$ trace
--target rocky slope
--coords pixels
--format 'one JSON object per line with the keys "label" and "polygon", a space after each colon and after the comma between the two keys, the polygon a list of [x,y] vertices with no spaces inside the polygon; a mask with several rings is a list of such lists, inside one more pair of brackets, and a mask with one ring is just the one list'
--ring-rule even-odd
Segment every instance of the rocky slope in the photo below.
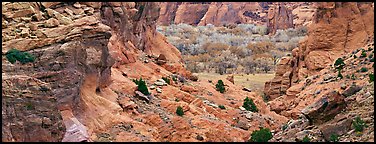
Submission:
{"label": "rocky slope", "polygon": [[289,95],[286,90],[290,87],[306,77],[311,76],[318,73],[319,71],[332,64],[332,62],[342,55],[367,44],[372,38],[374,33],[373,6],[368,3],[317,3],[318,7],[318,10],[315,14],[314,23],[309,26],[308,35],[305,40],[301,41],[298,48],[293,49],[292,53],[292,57],[283,57],[278,65],[275,78],[265,84],[265,93],[272,99],[285,94]]}
{"label": "rocky slope", "polygon": [[[275,78],[265,84],[265,93],[272,100],[267,104],[270,109],[286,117],[291,119],[288,123],[281,127],[281,131],[277,131],[272,141],[302,141],[306,135],[313,141],[329,141],[332,134],[339,135],[339,141],[374,141],[373,132],[373,110],[374,106],[373,101],[373,82],[370,82],[369,74],[373,74],[374,40],[373,3],[317,3],[318,9],[315,14],[314,21],[310,26],[308,36],[306,40],[302,41],[299,47],[293,50],[292,57],[284,57],[279,62]],[[368,126],[363,132],[354,132],[353,121],[358,116],[364,120]],[[343,79],[337,78],[338,72],[333,65],[338,58],[343,58],[345,65],[341,72]],[[337,28],[342,26],[342,30]]]}
{"label": "rocky slope", "polygon": [[[313,141],[329,141],[332,134],[339,135],[339,141],[353,142],[360,141],[374,141],[374,131],[373,127],[374,121],[374,81],[370,82],[369,74],[374,74],[373,68],[374,64],[373,60],[374,43],[372,42],[348,54],[341,57],[345,61],[345,66],[341,72],[343,78],[337,78],[338,71],[333,67],[322,70],[316,75],[310,76],[288,89],[292,95],[289,94],[279,97],[268,103],[271,109],[291,119],[289,122],[281,126],[281,130],[277,131],[272,140],[273,141],[302,141],[303,137],[307,136]],[[358,115],[367,125],[361,133],[354,131],[353,122]],[[362,52],[366,53],[366,57],[361,57]]]}
{"label": "rocky slope", "polygon": [[[276,129],[283,123],[288,122],[286,118],[270,111],[259,95],[244,91],[240,87],[233,85],[230,81],[224,80],[227,89],[224,95],[215,90],[216,79],[210,81],[206,79],[199,80],[184,69],[179,51],[167,42],[163,36],[155,31],[156,22],[158,18],[158,3],[130,2],[104,2],[100,3],[84,2],[77,3],[43,2],[21,2],[9,3],[3,2],[2,37],[2,76],[3,80],[2,127],[2,141],[9,141],[245,141],[249,139],[250,134],[260,126]],[[35,62],[23,64],[18,62],[12,64],[6,59],[7,52],[13,48],[35,55]],[[144,97],[136,92],[137,86],[131,81],[140,77],[144,79],[152,95]],[[253,99],[260,112],[254,113],[245,111],[241,106],[246,96]],[[175,111],[178,106],[183,107],[185,115],[181,117],[176,115]],[[169,77],[171,83],[166,85],[161,76]],[[223,111],[217,105],[223,105],[227,108]]]}

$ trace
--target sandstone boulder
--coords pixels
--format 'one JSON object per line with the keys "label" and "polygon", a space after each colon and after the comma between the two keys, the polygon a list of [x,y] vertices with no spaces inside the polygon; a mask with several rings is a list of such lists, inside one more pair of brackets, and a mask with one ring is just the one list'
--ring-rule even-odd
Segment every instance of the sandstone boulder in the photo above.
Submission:
{"label": "sandstone boulder", "polygon": [[146,102],[150,102],[151,100],[151,95],[145,95],[139,91],[135,91],[136,97],[140,98],[141,100],[145,100]]}
{"label": "sandstone boulder", "polygon": [[323,134],[324,138],[328,141],[330,140],[330,136],[334,134],[339,136],[344,134],[350,130],[352,122],[352,118],[351,120],[348,115],[343,115],[339,116],[338,114],[338,117],[337,117],[330,122],[320,126],[319,128]]}
{"label": "sandstone boulder", "polygon": [[57,19],[53,18],[49,18],[51,19],[48,19],[44,25],[44,26],[48,28],[57,27],[60,23]]}
{"label": "sandstone boulder", "polygon": [[352,84],[352,85],[343,91],[342,94],[343,95],[347,97],[348,97],[358,92],[362,89],[362,87],[355,84]]}
{"label": "sandstone boulder", "polygon": [[167,61],[167,59],[165,55],[161,54],[160,54],[158,58],[157,57],[156,62],[158,65],[162,65],[166,63]]}
{"label": "sandstone boulder", "polygon": [[316,101],[312,104],[303,109],[302,112],[312,123],[316,124],[320,124],[329,120],[330,120],[339,113],[341,112],[341,111],[345,106],[345,104],[344,97],[340,95],[337,91],[332,91],[327,94],[323,97]]}
{"label": "sandstone boulder", "polygon": [[183,91],[190,93],[195,92],[199,91],[195,88],[191,86],[186,85],[182,85],[180,89]]}

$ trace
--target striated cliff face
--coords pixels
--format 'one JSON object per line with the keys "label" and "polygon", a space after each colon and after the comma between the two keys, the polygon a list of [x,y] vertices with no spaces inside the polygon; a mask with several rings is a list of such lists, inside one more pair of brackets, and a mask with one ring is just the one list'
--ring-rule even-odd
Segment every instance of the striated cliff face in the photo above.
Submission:
{"label": "striated cliff face", "polygon": [[267,22],[268,32],[271,34],[275,34],[276,30],[279,29],[285,29],[292,28],[294,27],[293,22],[294,17],[293,19],[292,9],[286,8],[284,4],[277,3],[277,4],[273,6],[268,9]]}
{"label": "striated cliff face", "polygon": [[322,70],[330,67],[337,58],[369,43],[373,39],[374,33],[374,24],[373,17],[374,15],[372,3],[317,3],[318,8],[315,14],[314,23],[310,25],[308,35],[306,39],[300,42],[299,47],[294,49],[292,53],[292,57],[283,57],[278,65],[275,78],[265,84],[264,92],[273,99],[274,99],[285,94],[288,96],[294,97],[299,92],[292,88],[292,86],[310,76],[318,74]]}
{"label": "striated cliff face", "polygon": [[263,2],[261,6],[259,3],[251,2],[181,2],[164,2],[159,5],[161,6],[160,17],[158,21],[158,25],[164,25],[184,23],[194,25],[203,25],[212,24],[216,26],[221,26],[225,24],[229,24],[234,23],[238,24],[243,23],[255,23],[262,24],[266,22],[264,18],[266,10],[262,6],[266,7]]}
{"label": "striated cliff face", "polygon": [[[2,52],[3,54],[12,48],[31,53],[36,57],[35,62],[31,64],[9,63],[3,55],[2,67],[3,89],[3,124],[3,141],[61,141],[63,137],[67,141],[71,141],[70,136],[81,132],[64,134],[66,130],[77,130],[72,125],[81,123],[78,121],[71,123],[69,122],[76,117],[68,114],[80,114],[83,100],[80,96],[84,80],[90,76],[94,77],[96,81],[93,81],[94,89],[105,87],[110,83],[111,67],[114,62],[109,54],[109,50],[107,46],[108,41],[111,35],[109,26],[103,25],[94,15],[92,7],[86,7],[85,10],[80,8],[73,8],[72,5],[61,3],[48,3],[2,3],[3,9],[3,27]],[[63,10],[67,7],[81,14],[73,15],[64,15],[57,11]],[[79,138],[76,136],[74,141],[88,140],[84,136]],[[13,33],[16,31],[21,29],[22,33]],[[53,25],[50,21],[55,21]]]}
{"label": "striated cliff face", "polygon": [[303,26],[307,26],[312,23],[313,15],[316,9],[315,5],[310,2],[162,2],[160,4],[161,10],[157,25],[164,25],[184,23],[186,24],[203,26],[208,24],[212,24],[216,26],[222,26],[228,24],[244,24],[251,23],[261,25],[267,25],[270,33],[274,34],[277,29],[285,29]]}

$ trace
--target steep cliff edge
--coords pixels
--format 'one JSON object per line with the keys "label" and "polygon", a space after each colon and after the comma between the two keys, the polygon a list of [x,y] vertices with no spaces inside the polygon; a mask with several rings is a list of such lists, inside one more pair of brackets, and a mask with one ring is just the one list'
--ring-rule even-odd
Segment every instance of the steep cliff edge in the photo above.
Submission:
{"label": "steep cliff edge", "polygon": [[300,79],[301,80],[308,76],[312,76],[321,70],[332,64],[334,60],[335,60],[342,55],[367,44],[372,38],[374,33],[373,8],[371,4],[367,3],[317,3],[318,9],[314,18],[314,23],[310,25],[307,38],[300,43],[299,48],[295,48],[292,52],[292,57],[288,57],[282,58],[277,68],[276,77],[272,80],[266,83],[265,86],[264,92],[273,99],[286,93],[286,90],[293,85]]}

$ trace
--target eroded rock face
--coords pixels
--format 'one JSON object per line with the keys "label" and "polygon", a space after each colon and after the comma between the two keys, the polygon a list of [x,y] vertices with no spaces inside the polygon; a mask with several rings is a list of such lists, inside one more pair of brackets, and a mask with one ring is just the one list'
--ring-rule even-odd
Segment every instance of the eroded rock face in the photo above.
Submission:
{"label": "eroded rock face", "polygon": [[[33,31],[29,37],[15,37],[11,40],[2,39],[3,45],[2,50],[3,54],[12,48],[31,53],[36,57],[34,63],[24,64],[17,63],[13,64],[9,63],[3,55],[3,83],[10,87],[3,87],[4,94],[10,96],[3,100],[3,127],[7,134],[2,136],[4,141],[61,141],[65,133],[65,129],[62,123],[70,118],[60,114],[60,111],[68,110],[74,113],[73,118],[82,111],[78,108],[82,103],[80,95],[82,84],[87,75],[93,75],[97,80],[93,82],[96,88],[102,88],[110,85],[110,77],[111,73],[110,69],[114,62],[109,53],[107,45],[111,35],[109,27],[100,23],[98,17],[88,16],[84,15],[75,17],[71,16],[63,16],[68,19],[73,19],[74,23],[61,23],[55,27],[50,27],[44,28],[41,32],[43,36],[34,36]],[[10,23],[2,33],[3,35],[12,36],[8,31],[13,31],[19,27],[23,28],[18,24],[28,22],[32,24],[37,23],[48,23],[48,21],[24,21],[22,16],[26,17],[30,15],[18,15],[6,20]],[[36,11],[42,11],[39,3],[1,3],[8,10],[3,12],[8,12],[12,13],[11,7],[18,5],[27,5]],[[60,3],[62,7],[49,10],[56,15],[63,15],[58,11],[64,7],[69,7],[73,9],[69,4]],[[28,111],[18,112],[17,111],[25,108],[16,105],[26,105]],[[65,141],[72,141],[72,137],[68,137]],[[25,91],[28,87],[33,89]],[[41,3],[45,5],[52,6],[46,3]],[[21,94],[16,96],[16,92]],[[15,111],[18,115],[13,115]],[[65,125],[68,130],[69,126]],[[25,79],[21,84],[21,80]],[[17,124],[12,124],[17,121]]]}
{"label": "eroded rock face", "polygon": [[328,93],[328,94],[302,110],[302,112],[311,122],[316,124],[320,124],[327,121],[331,119],[342,110],[346,106],[345,104],[344,97],[340,95],[337,91],[335,91]]}
{"label": "eroded rock face", "polygon": [[[339,57],[344,54],[352,51],[369,43],[373,36],[374,31],[373,8],[371,3],[316,3],[317,7],[318,7],[313,21],[308,30],[308,36],[300,42],[299,47],[294,49],[292,52],[293,57],[289,60],[281,59],[280,64],[277,65],[277,70],[275,78],[268,82],[266,82],[264,92],[272,97],[277,97],[283,95],[284,89],[285,87],[287,89],[298,82],[298,80],[302,80],[306,77],[316,74],[321,70],[329,67]],[[291,83],[284,82],[283,84],[282,79]]]}
{"label": "eroded rock face", "polygon": [[160,15],[161,15],[158,21],[158,24],[163,25],[175,24],[184,23],[192,25],[203,25],[212,24],[216,26],[222,26],[227,24],[254,23],[263,24],[266,22],[264,18],[266,10],[258,3],[254,2],[165,2],[160,4],[161,8]]}
{"label": "eroded rock face", "polygon": [[283,3],[281,4],[278,3],[278,4],[270,8],[269,8],[268,12],[267,21],[268,32],[271,34],[275,34],[276,30],[279,29],[284,29],[293,28],[293,19],[292,10],[285,7]]}

